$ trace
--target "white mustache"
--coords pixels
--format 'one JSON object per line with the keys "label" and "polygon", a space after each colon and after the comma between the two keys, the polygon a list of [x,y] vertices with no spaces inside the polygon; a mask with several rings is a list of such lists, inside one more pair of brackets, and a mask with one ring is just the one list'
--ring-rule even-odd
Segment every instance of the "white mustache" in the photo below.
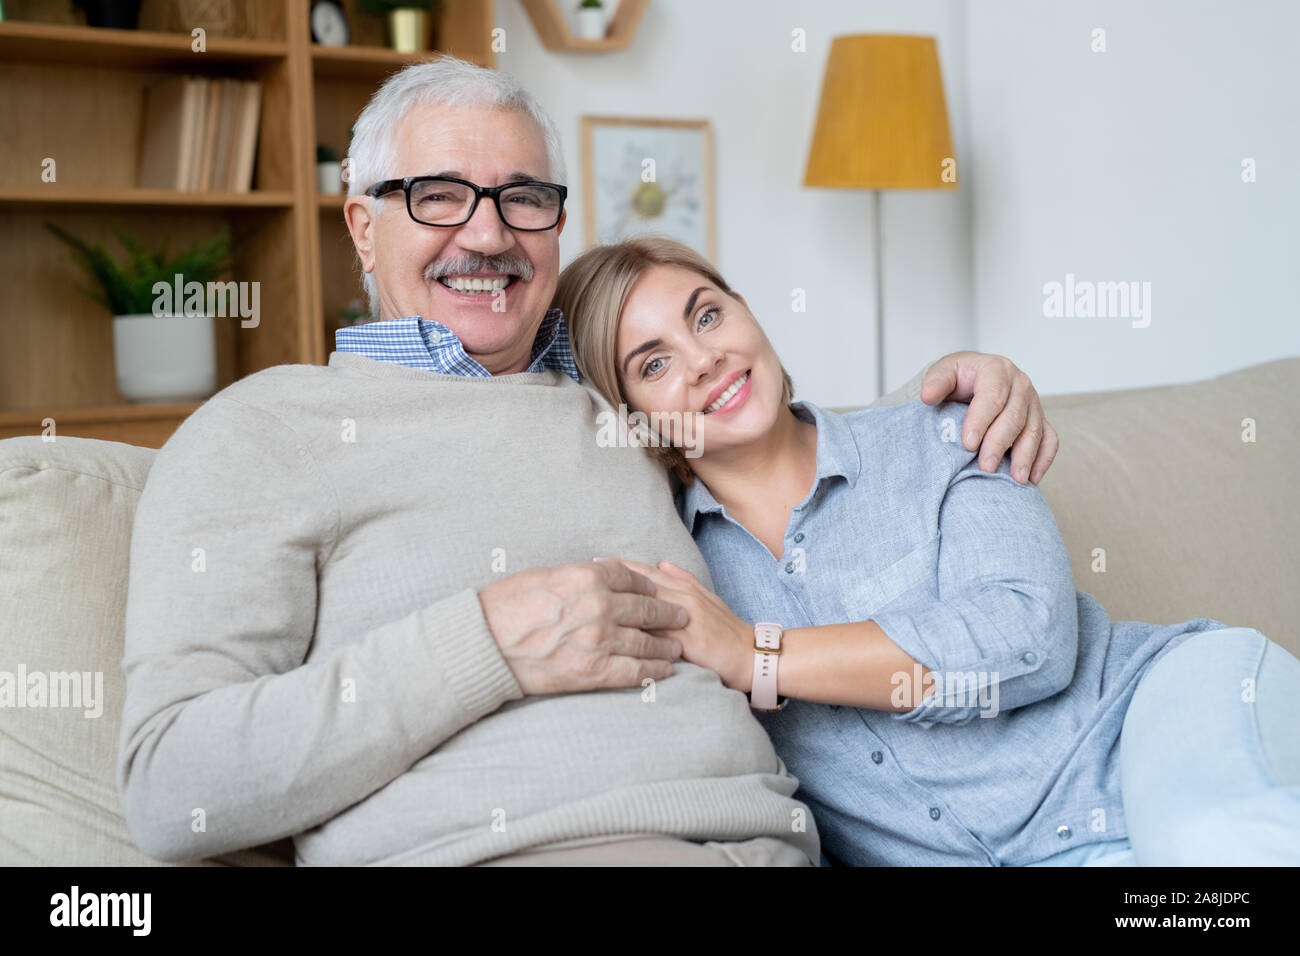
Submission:
{"label": "white mustache", "polygon": [[506,255],[498,256],[464,256],[449,260],[434,262],[427,266],[424,272],[425,279],[434,280],[449,276],[465,275],[484,272],[491,272],[516,276],[524,282],[533,279],[533,269],[530,262],[525,258]]}

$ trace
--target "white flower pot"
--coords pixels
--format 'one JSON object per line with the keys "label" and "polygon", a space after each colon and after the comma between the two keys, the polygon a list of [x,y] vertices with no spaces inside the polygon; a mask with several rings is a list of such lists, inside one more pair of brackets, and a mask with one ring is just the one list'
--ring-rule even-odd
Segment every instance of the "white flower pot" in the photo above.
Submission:
{"label": "white flower pot", "polygon": [[605,10],[601,8],[580,7],[577,13],[578,34],[581,39],[588,40],[600,40],[605,38],[606,30]]}
{"label": "white flower pot", "polygon": [[316,165],[318,183],[317,184],[318,192],[323,195],[333,195],[342,193],[342,162],[321,162]]}
{"label": "white flower pot", "polygon": [[151,403],[195,401],[210,397],[216,390],[216,356],[214,319],[209,316],[157,316],[142,314],[113,317],[114,355],[118,390],[126,401]]}

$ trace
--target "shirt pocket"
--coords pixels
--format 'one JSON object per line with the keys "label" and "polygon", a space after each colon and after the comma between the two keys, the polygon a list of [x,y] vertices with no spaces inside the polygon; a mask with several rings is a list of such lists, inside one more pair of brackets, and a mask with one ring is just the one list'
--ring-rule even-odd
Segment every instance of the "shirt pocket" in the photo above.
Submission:
{"label": "shirt pocket", "polygon": [[902,598],[923,596],[926,601],[934,600],[940,536],[936,535],[901,558],[858,583],[850,607],[855,620],[865,620]]}

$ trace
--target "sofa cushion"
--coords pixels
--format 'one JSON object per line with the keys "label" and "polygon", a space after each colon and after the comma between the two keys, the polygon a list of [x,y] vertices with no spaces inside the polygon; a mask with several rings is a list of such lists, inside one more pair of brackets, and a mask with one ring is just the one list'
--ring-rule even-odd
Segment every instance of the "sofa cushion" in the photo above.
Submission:
{"label": "sofa cushion", "polygon": [[[156,451],[126,444],[65,437],[48,442],[37,436],[0,440],[0,708],[0,865],[165,865],[142,854],[133,844],[120,809],[115,777],[118,737],[125,682],[120,666],[124,640],[124,617],[130,537],[136,504]],[[204,864],[257,865],[293,864],[290,841],[281,842],[212,859]],[[41,685],[54,688],[43,703],[35,694]],[[82,675],[79,681],[58,675]]]}
{"label": "sofa cushion", "polygon": [[1061,437],[1061,450],[1041,486],[1067,544],[1077,588],[1094,596],[1114,620],[1141,620],[1165,625],[1200,616],[1255,628],[1300,657],[1300,588],[1295,585],[1300,562],[1300,516],[1296,488],[1300,449],[1300,358],[1288,358],[1245,368],[1204,381],[1136,390],[1043,397],[1047,417]]}

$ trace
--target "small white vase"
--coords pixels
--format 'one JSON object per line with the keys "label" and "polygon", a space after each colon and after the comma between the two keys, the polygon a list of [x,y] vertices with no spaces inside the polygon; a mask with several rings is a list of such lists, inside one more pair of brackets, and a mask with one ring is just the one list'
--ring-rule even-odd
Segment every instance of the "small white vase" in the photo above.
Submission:
{"label": "small white vase", "polygon": [[606,30],[605,10],[601,8],[580,7],[577,13],[578,34],[581,39],[588,40],[601,40],[605,38]]}
{"label": "small white vase", "polygon": [[318,193],[322,195],[333,195],[342,193],[342,162],[320,162],[316,165]]}
{"label": "small white vase", "polygon": [[416,8],[399,8],[388,11],[387,16],[389,43],[394,50],[401,53],[413,53],[429,50],[429,14],[427,10]]}
{"label": "small white vase", "polygon": [[150,403],[195,401],[210,397],[216,389],[216,356],[214,319],[209,316],[156,316],[149,314],[114,316],[113,323],[114,357],[118,390],[126,401]]}

